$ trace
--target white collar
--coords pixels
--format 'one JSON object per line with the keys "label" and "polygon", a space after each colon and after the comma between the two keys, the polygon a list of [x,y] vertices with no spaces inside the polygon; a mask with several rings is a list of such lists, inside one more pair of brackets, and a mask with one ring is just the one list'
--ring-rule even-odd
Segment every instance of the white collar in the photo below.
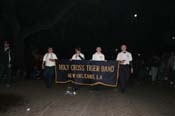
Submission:
{"label": "white collar", "polygon": [[127,51],[123,52],[124,51],[120,51],[125,54],[125,53],[129,53]]}
{"label": "white collar", "polygon": [[6,51],[10,49],[9,46],[8,48],[4,48],[4,51]]}
{"label": "white collar", "polygon": [[96,52],[96,54],[103,54],[100,52]]}

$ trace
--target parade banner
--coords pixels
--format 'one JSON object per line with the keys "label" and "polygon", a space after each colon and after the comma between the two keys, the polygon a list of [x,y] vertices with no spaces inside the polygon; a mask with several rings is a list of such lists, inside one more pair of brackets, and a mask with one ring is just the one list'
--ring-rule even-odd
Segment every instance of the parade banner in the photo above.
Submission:
{"label": "parade banner", "polygon": [[113,87],[117,87],[119,75],[119,66],[117,62],[115,61],[90,61],[86,60],[76,61],[63,60],[59,60],[56,67],[56,71],[55,75],[56,77],[55,79],[56,83],[66,83],[71,82],[75,84],[82,85],[88,85],[92,86],[100,84],[101,85]]}

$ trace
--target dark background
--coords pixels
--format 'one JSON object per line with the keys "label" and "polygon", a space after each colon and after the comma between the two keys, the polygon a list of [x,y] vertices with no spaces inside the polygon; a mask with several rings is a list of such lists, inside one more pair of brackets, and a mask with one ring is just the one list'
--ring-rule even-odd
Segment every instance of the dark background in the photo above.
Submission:
{"label": "dark background", "polygon": [[[172,38],[175,34],[175,2],[172,0],[103,0],[0,0],[0,40],[10,40],[16,53],[19,63],[23,57],[28,55],[36,48],[42,51],[46,50],[48,46],[53,46],[58,54],[59,58],[70,58],[73,53],[73,48],[77,46],[81,47],[84,54],[90,59],[91,55],[95,50],[95,46],[101,46],[108,59],[112,59],[116,54],[115,49],[120,47],[121,44],[125,43],[129,46],[129,50],[135,54],[140,53],[149,55],[154,52],[158,53],[169,50],[174,50],[175,42]],[[138,14],[138,17],[134,17],[134,14]]]}

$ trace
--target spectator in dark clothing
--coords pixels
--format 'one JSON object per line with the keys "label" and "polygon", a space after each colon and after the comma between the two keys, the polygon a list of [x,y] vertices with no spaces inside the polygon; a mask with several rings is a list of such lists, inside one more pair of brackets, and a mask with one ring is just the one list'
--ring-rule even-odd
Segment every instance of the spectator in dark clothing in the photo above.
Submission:
{"label": "spectator in dark clothing", "polygon": [[174,52],[171,52],[171,54],[168,61],[169,77],[170,79],[169,78],[170,82],[170,84],[173,88],[174,86],[174,82],[175,78],[174,80],[175,76],[175,56]]}
{"label": "spectator in dark clothing", "polygon": [[10,47],[10,43],[7,41],[4,42],[4,47],[1,51],[0,53],[2,54],[0,56],[1,68],[0,78],[4,78],[5,79],[4,83],[5,83],[7,87],[10,87],[12,82],[12,74],[11,76],[12,72],[13,60],[13,53]]}

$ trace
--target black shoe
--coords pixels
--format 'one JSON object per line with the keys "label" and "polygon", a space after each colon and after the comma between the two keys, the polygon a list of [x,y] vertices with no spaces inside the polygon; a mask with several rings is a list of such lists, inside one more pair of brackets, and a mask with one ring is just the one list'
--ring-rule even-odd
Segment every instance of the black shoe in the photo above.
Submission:
{"label": "black shoe", "polygon": [[46,86],[46,88],[52,88],[52,86]]}
{"label": "black shoe", "polygon": [[121,89],[121,93],[125,93],[125,92],[124,88],[122,91]]}

